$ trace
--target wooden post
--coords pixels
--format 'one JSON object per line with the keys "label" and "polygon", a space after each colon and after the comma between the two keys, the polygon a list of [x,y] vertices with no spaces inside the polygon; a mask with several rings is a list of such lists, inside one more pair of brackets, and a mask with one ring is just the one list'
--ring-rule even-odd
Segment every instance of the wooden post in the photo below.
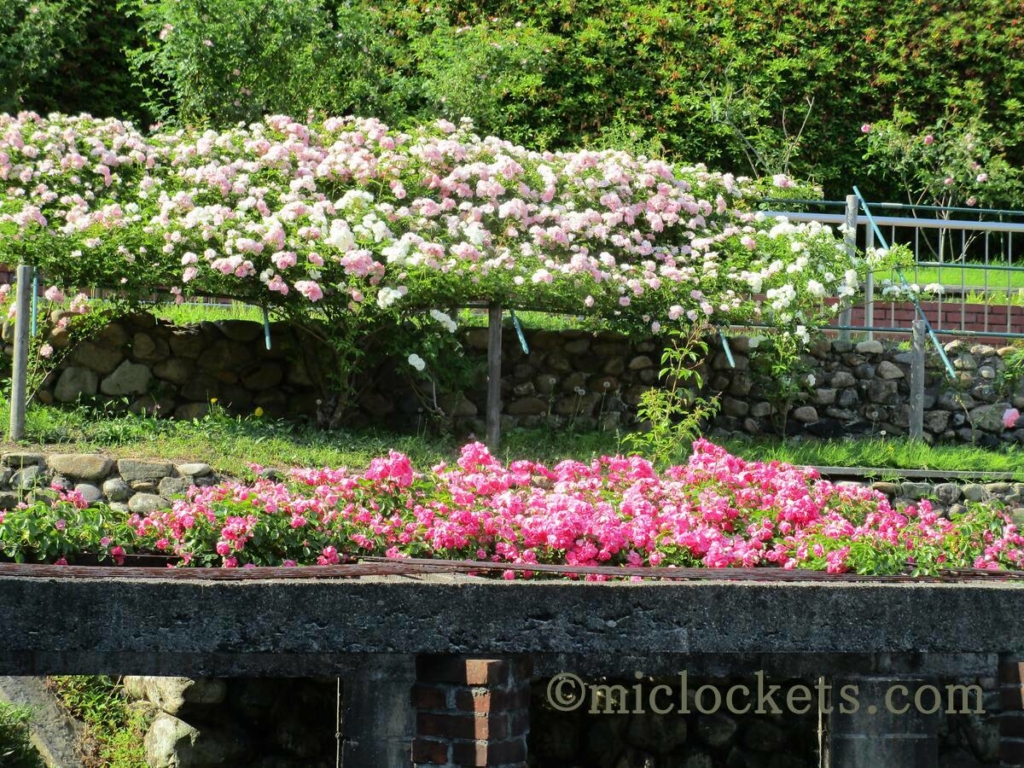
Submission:
{"label": "wooden post", "polygon": [[16,310],[10,420],[10,440],[15,441],[20,440],[24,435],[26,409],[27,405],[27,368],[29,348],[30,318],[33,267],[22,264],[17,267],[16,290]]}
{"label": "wooden post", "polygon": [[500,442],[501,396],[502,316],[502,308],[496,303],[491,302],[489,306],[488,367],[488,379],[486,425],[487,433],[486,438],[487,446],[493,455],[497,452]]}
{"label": "wooden post", "polygon": [[924,399],[925,373],[925,322],[917,317],[912,324],[912,341],[910,387],[910,438],[916,440],[923,439]]}

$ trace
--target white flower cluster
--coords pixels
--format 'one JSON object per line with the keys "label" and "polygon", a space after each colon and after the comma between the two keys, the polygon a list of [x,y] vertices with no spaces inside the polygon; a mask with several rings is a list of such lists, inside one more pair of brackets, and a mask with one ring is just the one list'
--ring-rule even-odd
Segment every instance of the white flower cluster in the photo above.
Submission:
{"label": "white flower cluster", "polygon": [[458,327],[456,323],[448,314],[435,309],[430,311],[430,316],[441,325],[450,333],[454,333]]}
{"label": "white flower cluster", "polygon": [[385,287],[380,289],[377,296],[377,304],[382,309],[387,309],[402,297],[403,293],[400,289],[396,289],[389,287]]}

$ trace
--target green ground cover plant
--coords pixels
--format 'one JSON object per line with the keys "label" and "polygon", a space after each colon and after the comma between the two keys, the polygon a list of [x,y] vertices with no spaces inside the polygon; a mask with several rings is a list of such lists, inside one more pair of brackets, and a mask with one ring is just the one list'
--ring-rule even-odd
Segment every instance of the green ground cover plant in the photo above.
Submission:
{"label": "green ground cover plant", "polygon": [[779,461],[801,465],[840,467],[866,467],[879,469],[877,476],[898,476],[899,470],[908,469],[930,470],[936,472],[1009,472],[1017,482],[1024,482],[1024,452],[1012,445],[998,450],[992,450],[966,445],[930,445],[904,438],[885,437],[836,440],[792,440],[782,443],[776,440],[758,439],[729,439],[722,443],[727,449],[750,460]]}
{"label": "green ground cover plant", "polygon": [[130,703],[118,678],[103,676],[55,676],[48,678],[48,683],[64,709],[85,725],[86,733],[83,745],[83,761],[86,768],[147,768],[143,741],[152,714],[147,709]]}
{"label": "green ground cover plant", "polygon": [[27,709],[0,702],[0,764],[6,768],[46,768],[46,764],[30,742],[30,730],[31,712]]}

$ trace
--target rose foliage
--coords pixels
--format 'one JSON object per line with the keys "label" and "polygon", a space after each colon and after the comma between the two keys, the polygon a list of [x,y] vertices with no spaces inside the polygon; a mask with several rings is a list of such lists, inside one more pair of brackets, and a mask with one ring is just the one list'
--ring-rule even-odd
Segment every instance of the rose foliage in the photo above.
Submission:
{"label": "rose foliage", "polygon": [[322,342],[309,367],[326,369],[321,390],[332,398],[330,424],[338,424],[353,389],[353,373],[366,350],[400,359],[434,348],[428,340],[447,336],[427,311],[495,301],[506,307],[573,313],[614,320],[619,328],[671,334],[683,326],[757,323],[801,336],[858,289],[862,264],[827,227],[766,218],[752,207],[763,191],[795,188],[785,175],[760,182],[615,151],[536,152],[442,121],[404,133],[373,119],[337,118],[306,124],[279,115],[224,131],[187,130],[146,135],[118,120],[25,113],[0,117],[0,261],[34,263],[49,282],[66,289],[94,286],[116,289],[125,299],[218,294],[261,306]]}
{"label": "rose foliage", "polygon": [[120,121],[26,113],[0,117],[0,177],[6,188],[0,200],[0,258],[38,264],[50,280],[66,285],[119,287],[140,295],[162,288],[179,295],[210,293],[238,298],[297,317],[318,314],[351,322],[360,316],[495,300],[507,305],[661,320],[702,317],[721,323],[755,318],[789,326],[809,321],[824,296],[847,295],[857,287],[857,267],[827,228],[766,220],[750,208],[759,186],[750,180],[612,151],[533,152],[443,121],[405,134],[371,119],[338,118],[307,125],[282,116],[220,132],[183,130],[146,136]]}
{"label": "rose foliage", "polygon": [[821,479],[815,471],[777,463],[747,462],[706,441],[698,439],[688,463],[657,473],[649,462],[638,457],[603,457],[588,463],[566,460],[551,468],[528,460],[501,466],[480,443],[467,445],[455,465],[438,465],[426,474],[415,471],[406,456],[395,452],[373,461],[365,471],[297,469],[287,483],[267,479],[192,489],[170,509],[141,516],[88,505],[76,491],[60,491],[59,499],[0,513],[0,553],[11,559],[68,562],[86,553],[123,562],[126,553],[160,553],[177,556],[181,565],[237,567],[332,564],[347,556],[425,557],[528,564],[806,568],[837,573],[930,573],[943,568],[1020,569],[1024,563],[1024,540],[1006,514],[993,506],[974,506],[948,520],[937,515],[926,501],[903,510],[893,509],[883,495],[867,488],[840,486]]}

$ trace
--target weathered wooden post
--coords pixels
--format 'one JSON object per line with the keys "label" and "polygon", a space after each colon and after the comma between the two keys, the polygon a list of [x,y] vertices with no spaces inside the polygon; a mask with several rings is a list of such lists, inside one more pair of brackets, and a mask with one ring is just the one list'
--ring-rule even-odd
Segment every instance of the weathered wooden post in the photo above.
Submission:
{"label": "weathered wooden post", "polygon": [[20,263],[17,269],[16,288],[16,312],[10,419],[10,439],[15,442],[24,436],[25,418],[27,403],[27,369],[29,349],[30,319],[30,312],[32,297],[32,277],[34,268]]}
{"label": "weathered wooden post", "polygon": [[488,309],[489,324],[488,349],[488,375],[486,429],[486,443],[492,454],[497,452],[500,442],[501,396],[502,314],[502,309],[497,303],[491,302]]}
{"label": "weathered wooden post", "polygon": [[912,341],[910,383],[910,415],[909,426],[911,439],[916,440],[923,439],[924,399],[925,375],[925,322],[919,317],[912,322]]}

